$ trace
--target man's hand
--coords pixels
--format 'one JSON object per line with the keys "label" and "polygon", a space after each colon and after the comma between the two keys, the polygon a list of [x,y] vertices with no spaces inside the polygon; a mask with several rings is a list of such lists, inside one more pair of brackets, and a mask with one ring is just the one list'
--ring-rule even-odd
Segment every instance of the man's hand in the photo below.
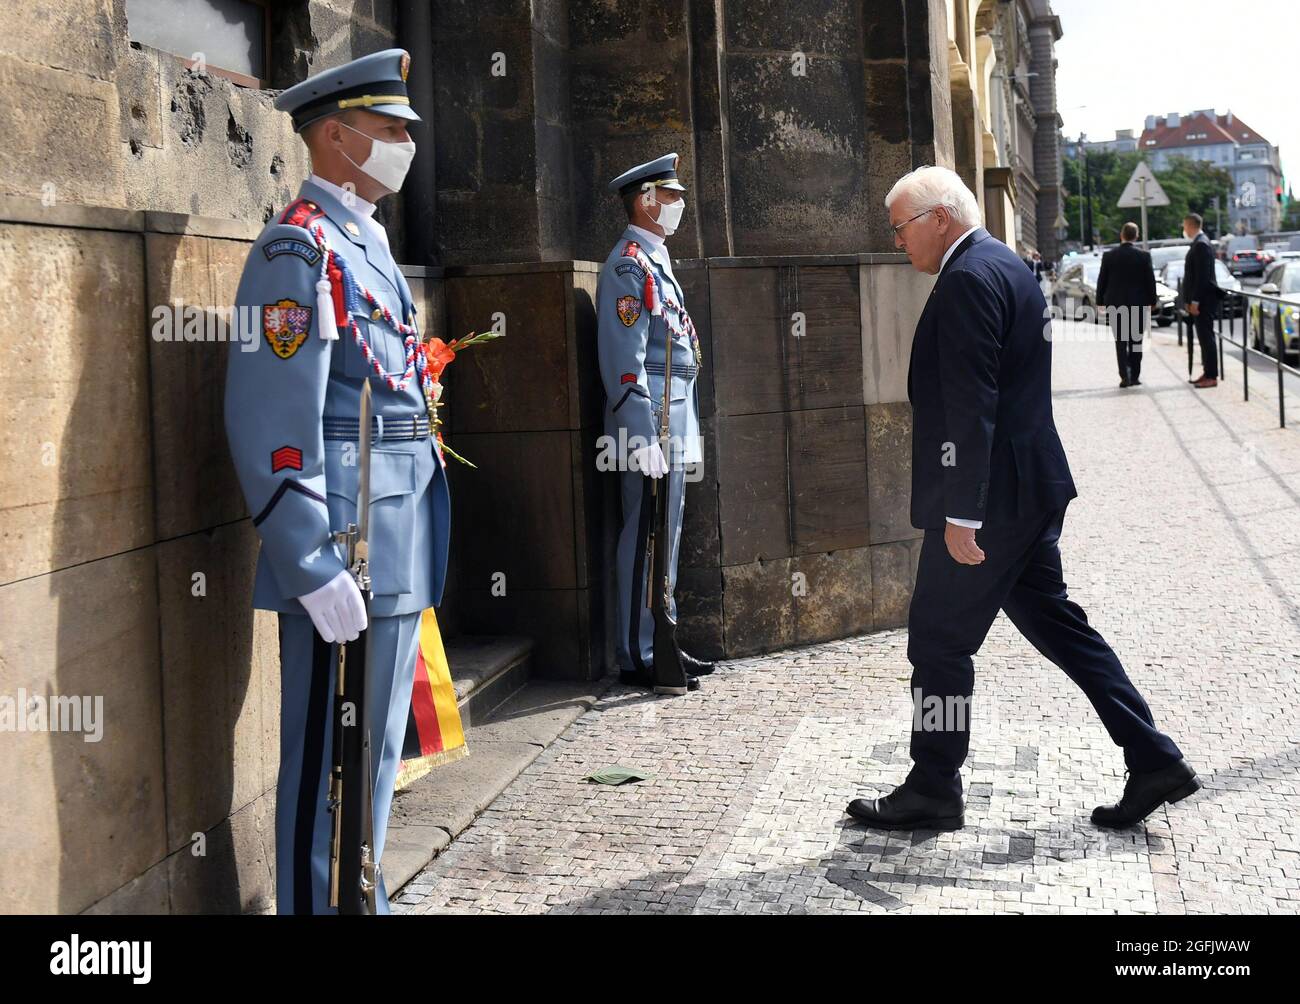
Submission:
{"label": "man's hand", "polygon": [[964,527],[950,522],[945,525],[945,543],[950,554],[954,560],[961,564],[976,565],[983,562],[985,555],[976,542],[975,537],[976,532],[974,528]]}
{"label": "man's hand", "polygon": [[1188,313],[1194,317],[1199,315],[1199,304],[1194,301],[1188,303]]}

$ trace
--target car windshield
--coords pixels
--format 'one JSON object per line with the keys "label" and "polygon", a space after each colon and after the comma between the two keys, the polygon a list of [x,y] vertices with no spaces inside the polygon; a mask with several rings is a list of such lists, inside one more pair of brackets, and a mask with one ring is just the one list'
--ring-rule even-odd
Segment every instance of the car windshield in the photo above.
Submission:
{"label": "car windshield", "polygon": [[1281,293],[1289,294],[1300,293],[1300,270],[1289,265],[1283,277],[1280,289]]}
{"label": "car windshield", "polygon": [[1216,280],[1220,286],[1235,281],[1230,271],[1222,260],[1215,260]]}
{"label": "car windshield", "polygon": [[1172,285],[1176,285],[1181,279],[1185,269],[1185,261],[1173,261],[1166,265],[1163,274],[1163,281],[1167,284]]}
{"label": "car windshield", "polygon": [[1100,262],[1096,260],[1090,260],[1083,263],[1085,281],[1091,285],[1095,285],[1099,276],[1100,268]]}

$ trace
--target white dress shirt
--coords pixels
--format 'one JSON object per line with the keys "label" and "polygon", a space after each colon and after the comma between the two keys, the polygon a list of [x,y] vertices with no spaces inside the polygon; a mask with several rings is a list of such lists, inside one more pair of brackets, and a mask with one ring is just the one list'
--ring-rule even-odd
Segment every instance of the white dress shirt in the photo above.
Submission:
{"label": "white dress shirt", "polygon": [[647,253],[651,253],[665,244],[665,238],[638,226],[629,223],[629,229],[634,230],[641,239],[639,242],[643,244],[647,249]]}
{"label": "white dress shirt", "polygon": [[389,247],[388,237],[384,228],[373,218],[376,210],[376,205],[363,199],[354,191],[346,189],[313,173],[308,179],[336,196],[344,206],[355,210],[364,220],[371,232],[385,248]]}
{"label": "white dress shirt", "polygon": [[[966,238],[979,227],[973,226],[966,231],[955,241],[949,246],[942,257],[940,271],[941,272],[956,249]],[[948,516],[945,520],[960,526],[977,529],[982,527],[982,521],[959,518]]]}

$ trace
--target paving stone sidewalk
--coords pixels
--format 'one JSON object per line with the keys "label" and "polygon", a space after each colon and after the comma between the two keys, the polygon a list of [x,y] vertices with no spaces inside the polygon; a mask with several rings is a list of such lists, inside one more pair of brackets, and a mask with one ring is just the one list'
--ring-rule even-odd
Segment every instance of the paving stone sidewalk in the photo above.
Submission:
{"label": "paving stone sidewalk", "polygon": [[[1275,404],[1241,400],[1239,364],[1228,361],[1225,385],[1199,393],[1185,383],[1186,360],[1168,332],[1150,339],[1141,388],[1118,390],[1112,343],[1072,324],[1055,348],[1056,419],[1081,493],[1067,514],[1062,544],[1067,583],[1205,782],[1205,790],[1128,831],[1109,833],[1090,826],[1090,809],[1122,791],[1124,763],[1083,696],[1000,616],[978,657],[965,830],[948,834],[885,834],[863,829],[842,814],[852,796],[886,792],[907,773],[908,678],[905,631],[898,630],[728,663],[687,699],[657,699],[616,686],[539,757],[446,851],[408,885],[394,907],[404,913],[836,913],[840,912],[1195,913],[1300,912],[1300,734],[1294,712],[1300,666],[1300,429],[1278,430]],[[653,773],[650,782],[614,788],[582,782],[585,773],[613,762]]]}

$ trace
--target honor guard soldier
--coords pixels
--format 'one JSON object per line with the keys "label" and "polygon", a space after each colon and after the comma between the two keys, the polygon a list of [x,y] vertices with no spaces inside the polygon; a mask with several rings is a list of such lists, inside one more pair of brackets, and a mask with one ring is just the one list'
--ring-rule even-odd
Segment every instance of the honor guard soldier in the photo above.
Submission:
{"label": "honor guard soldier", "polygon": [[[409,54],[390,48],[314,76],[280,94],[274,107],[288,113],[309,151],[313,172],[296,199],[267,225],[249,253],[237,295],[240,339],[230,346],[224,418],[232,455],[260,543],[252,605],[279,613],[281,672],[281,733],[276,818],[277,905],[279,913],[329,913],[331,820],[327,795],[332,753],[335,646],[370,631],[364,705],[370,728],[375,862],[380,860],[410,702],[421,612],[442,600],[451,506],[442,453],[431,429],[433,383],[421,349],[411,292],[393,257],[383,228],[372,218],[377,198],[399,191],[415,151],[406,123],[420,120],[406,94]],[[360,435],[370,436],[369,615],[333,534],[358,521]],[[374,418],[365,430],[358,428],[361,391],[369,380]],[[377,883],[376,911],[389,912],[382,876]]]}
{"label": "honor guard soldier", "polygon": [[[618,625],[617,653],[621,682],[639,687],[654,687],[653,662],[654,618],[647,599],[647,541],[655,508],[647,478],[666,479],[670,550],[668,563],[670,587],[675,588],[687,466],[702,463],[696,379],[702,360],[697,335],[685,306],[682,288],[675,279],[665,241],[678,227],[686,204],[676,170],[677,154],[669,154],[629,170],[609,183],[609,191],[620,195],[629,224],[604,263],[598,283],[598,346],[600,369],[606,395],[605,432],[620,459],[622,525],[617,548]],[[668,351],[671,355],[669,446],[667,457],[658,442]],[[691,690],[699,688],[699,676],[712,672],[713,666],[677,649]],[[675,622],[675,602],[669,609]]]}

